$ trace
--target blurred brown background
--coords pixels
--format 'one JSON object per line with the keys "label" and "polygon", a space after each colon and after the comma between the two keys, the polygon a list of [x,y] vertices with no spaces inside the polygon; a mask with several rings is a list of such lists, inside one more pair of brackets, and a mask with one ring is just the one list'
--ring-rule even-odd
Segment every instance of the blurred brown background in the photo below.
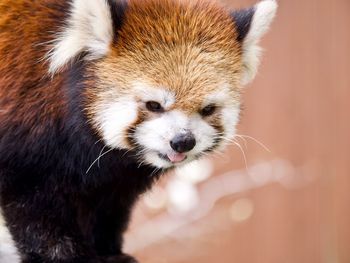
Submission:
{"label": "blurred brown background", "polygon": [[[350,0],[280,0],[278,14],[271,30],[261,43],[265,50],[259,73],[255,81],[245,90],[245,110],[238,133],[255,137],[269,149],[269,153],[257,142],[247,137],[237,139],[246,155],[246,165],[241,150],[235,144],[223,155],[200,165],[205,171],[194,170],[195,178],[168,176],[145,200],[140,202],[127,238],[126,250],[135,254],[144,263],[214,263],[275,263],[350,262],[350,159],[348,154],[350,146],[349,100],[350,96]],[[228,0],[223,2],[231,7],[246,7],[256,2],[251,0]],[[210,178],[199,178],[205,173]],[[174,190],[181,199],[174,197]],[[212,174],[210,168],[213,162],[214,166]]]}

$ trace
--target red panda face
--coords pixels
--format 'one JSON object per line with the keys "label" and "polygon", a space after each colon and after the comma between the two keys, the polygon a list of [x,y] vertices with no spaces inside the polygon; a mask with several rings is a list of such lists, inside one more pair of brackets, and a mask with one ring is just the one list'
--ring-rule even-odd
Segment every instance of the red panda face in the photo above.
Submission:
{"label": "red panda face", "polygon": [[160,85],[140,77],[131,80],[127,87],[119,86],[117,80],[113,86],[98,94],[99,98],[95,98],[95,103],[91,104],[90,115],[94,126],[107,145],[114,148],[130,149],[137,150],[139,161],[154,165],[160,168],[164,168],[188,162],[225,145],[227,141],[233,138],[239,115],[239,91],[233,88],[222,79],[218,78],[216,83],[210,83],[209,87],[201,86],[201,94],[197,94],[196,87],[187,89],[187,94],[178,94],[177,90],[165,83]]}
{"label": "red panda face", "polygon": [[[213,4],[200,1],[167,1],[149,0],[145,1],[131,1],[125,12],[123,23],[115,33],[111,27],[96,33],[92,30],[86,39],[95,33],[100,44],[96,40],[86,49],[91,53],[91,49],[97,46],[95,54],[89,56],[88,70],[89,82],[85,93],[86,101],[85,109],[92,127],[109,147],[135,151],[140,164],[145,163],[161,168],[167,168],[186,163],[217,149],[222,149],[235,135],[235,127],[239,118],[241,86],[253,77],[256,72],[258,51],[257,42],[266,30],[274,15],[276,4],[274,0],[265,0],[254,8],[230,15],[227,11]],[[54,60],[60,55],[60,48],[72,39],[62,38],[51,55],[51,71],[56,71],[67,58]],[[79,23],[79,19],[74,19],[74,12],[71,23]],[[105,18],[104,24],[108,24],[112,16]],[[111,32],[116,36],[112,42]],[[105,12],[99,11],[96,16],[100,14]],[[102,41],[104,35],[108,36]]]}
{"label": "red panda face", "polygon": [[228,102],[225,89],[221,92],[215,93],[208,97],[196,111],[190,112],[175,107],[176,95],[167,89],[149,87],[142,84],[135,84],[134,91],[131,95],[115,100],[104,101],[103,109],[96,114],[95,122],[106,144],[112,147],[138,150],[140,161],[145,161],[158,167],[166,167],[192,160],[222,145],[227,138],[232,138],[239,114],[238,103]]}
{"label": "red panda face", "polygon": [[[241,51],[239,43],[235,39],[235,32],[232,20],[228,15],[219,18],[220,10],[210,5],[197,10],[192,7],[182,7],[174,4],[160,13],[152,1],[140,11],[140,6],[130,8],[122,28],[118,34],[119,38],[105,58],[98,62],[93,70],[97,80],[98,90],[89,94],[92,103],[89,107],[93,124],[108,146],[116,148],[137,149],[139,161],[161,168],[166,168],[188,162],[225,145],[227,141],[233,138],[236,125],[238,121],[240,104]],[[147,10],[156,10],[157,14],[141,12]],[[140,23],[142,18],[146,23]],[[211,23],[216,27],[210,28]],[[147,35],[140,35],[145,31]],[[202,42],[206,37],[206,43]]]}

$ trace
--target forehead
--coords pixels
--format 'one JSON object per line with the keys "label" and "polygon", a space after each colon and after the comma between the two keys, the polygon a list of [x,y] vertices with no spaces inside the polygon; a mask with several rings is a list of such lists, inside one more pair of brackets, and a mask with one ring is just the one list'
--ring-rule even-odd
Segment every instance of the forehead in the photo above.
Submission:
{"label": "forehead", "polygon": [[197,107],[205,101],[207,96],[221,90],[222,86],[228,87],[232,94],[238,93],[239,77],[241,69],[241,46],[236,40],[236,32],[232,20],[227,12],[209,3],[198,4],[198,1],[145,1],[132,1],[127,11],[123,25],[118,34],[118,40],[111,46],[111,51],[105,59],[101,61],[97,68],[100,79],[112,83],[118,83],[120,88],[128,90],[137,82],[154,88],[166,90],[173,94],[174,102],[188,109]]}
{"label": "forehead", "polygon": [[143,0],[145,1],[131,1],[125,15],[122,28],[118,32],[118,39],[112,46],[111,56],[124,57],[126,63],[135,63],[151,72],[153,68],[159,72],[162,68],[169,73],[185,73],[198,74],[211,67],[223,71],[236,70],[240,67],[241,51],[241,45],[237,40],[237,33],[231,17],[227,11],[210,2],[196,0],[186,1],[175,1],[171,0],[157,1]]}
{"label": "forehead", "polygon": [[110,59],[114,63],[106,62],[103,67],[97,67],[100,71],[99,78],[110,86],[117,86],[119,90],[124,94],[131,91],[141,99],[146,100],[153,100],[161,102],[165,105],[172,105],[173,108],[180,108],[188,112],[196,111],[206,103],[218,103],[222,104],[226,101],[237,102],[240,94],[239,80],[240,76],[240,63],[236,61],[232,60],[220,51],[214,52],[208,54],[199,50],[195,47],[175,47],[166,53],[159,50],[155,50],[146,54],[151,57],[151,53],[155,52],[154,56],[158,58],[154,60],[144,58],[135,62],[132,58],[120,57],[115,57],[111,56]]}

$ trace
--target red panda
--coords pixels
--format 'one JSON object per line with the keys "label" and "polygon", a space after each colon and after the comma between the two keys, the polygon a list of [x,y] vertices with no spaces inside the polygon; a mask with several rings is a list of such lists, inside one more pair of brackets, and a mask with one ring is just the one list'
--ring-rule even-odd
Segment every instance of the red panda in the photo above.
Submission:
{"label": "red panda", "polygon": [[127,226],[133,204],[164,172],[192,161],[217,149],[222,149],[235,134],[235,127],[239,118],[242,86],[253,79],[259,63],[259,40],[267,30],[275,15],[277,4],[275,0],[264,0],[251,8],[230,12],[217,4],[199,0],[36,0],[1,0],[0,6],[0,202],[6,222],[18,249],[22,262],[31,263],[100,263],[104,262],[131,263],[137,261],[122,252],[122,235]]}

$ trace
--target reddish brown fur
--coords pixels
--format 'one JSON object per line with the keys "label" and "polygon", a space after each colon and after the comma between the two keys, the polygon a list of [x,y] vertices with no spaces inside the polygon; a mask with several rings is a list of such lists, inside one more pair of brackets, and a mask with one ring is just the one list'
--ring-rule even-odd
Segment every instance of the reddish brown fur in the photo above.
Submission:
{"label": "reddish brown fur", "polygon": [[[111,217],[113,224],[118,223],[118,236],[124,230],[130,209],[137,196],[148,188],[156,177],[152,167],[141,167],[118,152],[109,158],[105,166],[96,168],[93,174],[85,177],[81,174],[106,147],[101,141],[95,142],[96,136],[91,136],[85,118],[72,121],[70,115],[73,111],[67,103],[74,100],[65,93],[70,89],[79,89],[78,85],[66,85],[67,71],[63,70],[51,78],[48,74],[48,64],[44,58],[52,47],[57,33],[61,31],[69,11],[68,1],[54,0],[0,0],[0,121],[6,124],[1,131],[8,137],[2,145],[2,156],[6,157],[5,164],[14,158],[14,172],[3,180],[11,181],[8,200],[1,198],[6,205],[6,214],[14,233],[19,233],[16,242],[20,243],[24,252],[48,253],[45,248],[55,248],[61,234],[71,228],[65,222],[75,222],[70,217],[76,206],[82,211],[90,209],[90,199],[84,195],[92,191],[91,201],[101,204],[101,211],[119,204],[126,211],[117,211],[118,218]],[[88,79],[86,93],[86,108],[91,121],[99,109],[105,107],[104,103],[131,92],[132,82],[138,80],[153,87],[167,88],[176,94],[176,102],[172,107],[188,113],[198,112],[203,105],[204,96],[227,84],[230,89],[229,99],[238,104],[240,91],[239,83],[241,67],[241,46],[236,40],[237,34],[232,20],[228,13],[212,4],[200,1],[144,0],[131,0],[125,16],[125,20],[107,56],[99,60],[86,62],[86,74],[93,77]],[[219,116],[207,117],[208,122],[220,132],[223,130]],[[28,224],[35,226],[38,232],[30,235],[21,232]],[[150,116],[145,116],[141,110],[131,129]],[[84,239],[74,241],[77,256],[84,243]],[[62,243],[63,256],[70,252],[71,245]],[[37,212],[40,216],[38,222],[25,215]],[[88,211],[88,215],[82,223],[87,224],[96,211]],[[29,205],[29,200],[37,200],[37,195],[45,201],[43,207],[39,201]],[[45,181],[44,189],[36,188],[38,179]],[[66,199],[79,203],[66,202],[65,193],[71,195]],[[29,199],[22,195],[28,188]],[[9,149],[12,141],[16,141],[14,149]],[[28,143],[21,150],[22,139]],[[29,245],[23,243],[28,239],[33,242]],[[9,136],[12,131],[21,135]],[[80,130],[73,130],[78,122]],[[107,235],[102,228],[101,237]],[[90,262],[99,262],[93,257]],[[65,129],[56,128],[61,124]],[[117,175],[110,173],[117,170]],[[93,234],[87,233],[89,239]]]}
{"label": "reddish brown fur", "polygon": [[[202,105],[204,96],[216,90],[226,83],[232,90],[231,96],[238,101],[239,93],[239,81],[241,66],[241,46],[236,40],[236,33],[232,19],[226,10],[222,9],[211,3],[199,1],[144,0],[146,1],[132,1],[127,11],[123,27],[118,33],[118,41],[113,44],[111,51],[106,58],[97,63],[96,69],[100,78],[99,86],[117,87],[115,91],[118,95],[130,92],[132,81],[138,80],[151,86],[169,89],[176,94],[176,102],[173,107],[188,113],[192,113],[199,110]],[[104,97],[99,89],[98,94],[88,94],[96,103]],[[111,96],[110,92],[106,92],[105,97]],[[90,113],[97,107],[92,106]]]}
{"label": "reddish brown fur", "polygon": [[[204,96],[227,82],[232,89],[232,95],[238,100],[239,72],[241,68],[240,53],[240,45],[236,40],[236,32],[231,18],[226,11],[209,2],[199,1],[147,0],[142,1],[131,0],[123,26],[118,33],[118,41],[112,45],[110,54],[93,66],[99,76],[98,91],[87,95],[97,103],[106,85],[118,86],[117,96],[130,89],[131,80],[139,79],[155,87],[165,87],[175,92],[177,100],[173,108],[179,108],[188,113],[199,110]],[[0,13],[5,15],[0,16],[0,98],[1,114],[5,114],[12,109],[19,106],[16,116],[26,116],[29,127],[32,119],[40,118],[52,121],[52,117],[63,113],[65,107],[60,88],[62,81],[62,75],[58,74],[51,80],[47,76],[48,65],[43,59],[51,46],[46,44],[54,39],[52,32],[59,32],[63,19],[67,14],[67,4],[62,4],[57,0],[29,2],[25,0],[12,1],[4,0],[0,4]],[[97,105],[92,103],[89,112],[93,112]],[[12,101],[21,102],[20,106]],[[54,9],[48,8],[56,5]]]}
{"label": "reddish brown fur", "polygon": [[[65,113],[64,98],[60,88],[63,80],[61,76],[57,76],[51,80],[47,75],[47,70],[48,66],[43,59],[49,48],[46,43],[53,40],[52,32],[58,31],[65,16],[64,10],[68,8],[58,1],[50,1],[2,0],[0,4],[0,113],[0,119],[7,118],[12,118],[12,122],[18,122],[28,127],[35,132],[40,132],[40,126],[33,126],[34,121],[40,119],[42,123],[50,124],[56,118],[54,117]],[[14,110],[16,114],[11,114]]]}

